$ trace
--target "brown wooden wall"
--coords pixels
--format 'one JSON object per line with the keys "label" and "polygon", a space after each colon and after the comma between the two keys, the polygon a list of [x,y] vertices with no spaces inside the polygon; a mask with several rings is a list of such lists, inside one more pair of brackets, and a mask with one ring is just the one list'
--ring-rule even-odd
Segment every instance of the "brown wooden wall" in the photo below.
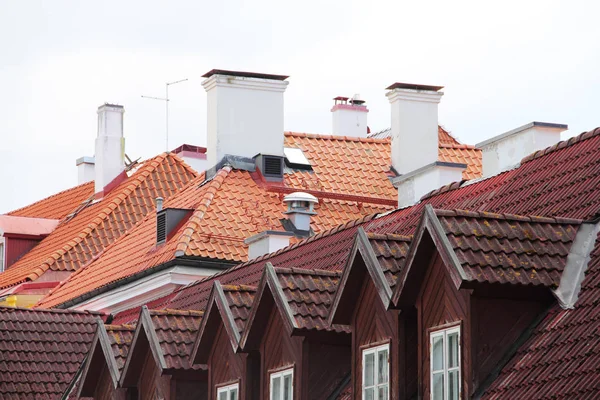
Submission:
{"label": "brown wooden wall", "polygon": [[293,366],[294,368],[294,399],[303,400],[308,400],[307,391],[301,389],[307,387],[308,382],[305,371],[309,365],[303,365],[303,359],[308,356],[307,352],[308,348],[303,337],[299,336],[290,336],[284,325],[278,310],[273,308],[260,346],[261,362],[261,399],[265,399],[269,398],[270,373],[274,370],[281,370]]}
{"label": "brown wooden wall", "polygon": [[217,386],[224,386],[224,384],[231,384],[237,382],[239,385],[239,400],[248,400],[252,399],[252,379],[248,379],[248,355],[244,353],[234,353],[228,335],[222,324],[216,334],[214,344],[208,360],[209,373],[208,384],[210,400],[217,399]]}
{"label": "brown wooden wall", "polygon": [[100,374],[96,385],[96,389],[94,395],[94,400],[109,400],[118,399],[117,394],[113,384],[113,382],[107,367],[105,366]]}
{"label": "brown wooden wall", "polygon": [[367,276],[357,299],[356,308],[352,320],[352,379],[355,398],[362,398],[362,351],[366,348],[390,342],[390,363],[389,367],[390,381],[390,399],[405,398],[404,380],[400,381],[400,377],[404,375],[404,363],[401,356],[399,343],[402,342],[401,327],[398,316],[398,311],[392,310],[386,311],[371,279]]}
{"label": "brown wooden wall", "polygon": [[418,329],[420,333],[419,350],[419,373],[419,380],[422,390],[423,398],[430,398],[430,382],[429,335],[431,328],[440,327],[457,322],[461,323],[461,364],[462,392],[463,398],[467,398],[466,394],[472,392],[471,377],[471,349],[470,345],[471,333],[471,327],[470,323],[471,309],[470,293],[465,290],[457,291],[446,271],[440,256],[436,253],[433,257],[427,270],[416,304],[418,319]]}
{"label": "brown wooden wall", "polygon": [[154,400],[158,384],[159,384],[160,376],[159,370],[150,351],[148,351],[146,357],[137,385],[139,397],[139,400]]}
{"label": "brown wooden wall", "polygon": [[197,381],[182,380],[178,379],[179,380],[171,380],[171,400],[208,400],[208,389],[207,382]]}
{"label": "brown wooden wall", "polygon": [[35,247],[40,241],[40,239],[32,239],[9,237],[6,241],[5,245],[6,247],[5,251],[6,253],[5,268],[8,268],[17,261],[25,254]]}
{"label": "brown wooden wall", "polygon": [[309,372],[308,399],[327,399],[342,383],[350,371],[351,367],[351,348],[346,345],[336,345],[324,343],[320,343],[315,340],[309,340],[308,344],[309,348]]}

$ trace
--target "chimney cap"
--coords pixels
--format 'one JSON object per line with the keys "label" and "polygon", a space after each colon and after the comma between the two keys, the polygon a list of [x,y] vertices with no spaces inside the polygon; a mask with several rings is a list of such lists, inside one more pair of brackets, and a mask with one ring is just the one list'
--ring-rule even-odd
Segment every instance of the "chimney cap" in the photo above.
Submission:
{"label": "chimney cap", "polygon": [[285,196],[283,200],[284,203],[287,203],[295,201],[302,201],[311,203],[316,204],[318,203],[318,199],[314,196],[308,193],[302,192],[294,192]]}
{"label": "chimney cap", "polygon": [[434,91],[436,92],[444,88],[444,86],[425,85],[419,84],[404,83],[400,82],[397,82],[393,84],[386,88],[386,90],[401,89],[408,89],[424,91]]}
{"label": "chimney cap", "polygon": [[283,81],[290,77],[289,76],[283,75],[279,75],[259,73],[239,71],[224,70],[218,69],[213,69],[201,76],[204,78],[208,78],[214,75],[225,75],[230,76],[251,78],[266,79]]}

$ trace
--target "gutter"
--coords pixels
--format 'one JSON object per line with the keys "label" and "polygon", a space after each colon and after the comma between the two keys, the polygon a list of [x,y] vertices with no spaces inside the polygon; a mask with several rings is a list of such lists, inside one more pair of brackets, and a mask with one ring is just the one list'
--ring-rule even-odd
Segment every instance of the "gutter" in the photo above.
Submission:
{"label": "gutter", "polygon": [[94,297],[137,280],[169,268],[178,266],[199,267],[204,267],[214,269],[225,270],[239,264],[239,263],[212,259],[208,258],[180,257],[147,269],[135,274],[100,287],[67,301],[57,305],[53,308],[67,309]]}

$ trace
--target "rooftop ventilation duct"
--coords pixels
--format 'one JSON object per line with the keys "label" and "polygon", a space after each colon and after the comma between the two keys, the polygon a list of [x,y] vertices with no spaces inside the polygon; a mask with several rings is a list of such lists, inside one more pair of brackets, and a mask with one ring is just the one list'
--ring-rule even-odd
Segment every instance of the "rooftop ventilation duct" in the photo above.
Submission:
{"label": "rooftop ventilation duct", "polygon": [[318,199],[314,196],[308,193],[302,192],[295,192],[285,196],[283,202],[287,205],[287,209],[284,213],[293,224],[296,231],[309,232],[311,228],[310,227],[311,217],[316,214],[313,207],[318,203]]}

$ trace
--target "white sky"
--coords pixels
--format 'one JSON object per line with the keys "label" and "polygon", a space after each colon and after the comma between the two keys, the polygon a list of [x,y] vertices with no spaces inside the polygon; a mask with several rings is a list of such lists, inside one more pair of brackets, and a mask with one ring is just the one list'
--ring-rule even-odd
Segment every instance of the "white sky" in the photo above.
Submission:
{"label": "white sky", "polygon": [[170,88],[170,149],[184,143],[204,145],[206,130],[206,96],[199,76],[214,68],[291,75],[285,97],[285,130],[330,134],[332,97],[360,93],[370,109],[369,124],[373,131],[389,127],[390,114],[384,88],[397,81],[446,86],[440,109],[440,122],[464,143],[473,144],[534,120],[569,124],[568,137],[600,125],[597,100],[600,89],[600,31],[598,2],[560,1],[472,1],[321,1],[306,0],[294,2],[257,0],[199,1],[0,1],[0,212],[8,211],[77,184],[76,157],[93,154],[98,105],[109,102],[125,105],[126,151],[131,158],[149,157],[165,150],[164,102],[142,99],[139,95],[164,96],[164,82],[186,78],[190,80]]}

